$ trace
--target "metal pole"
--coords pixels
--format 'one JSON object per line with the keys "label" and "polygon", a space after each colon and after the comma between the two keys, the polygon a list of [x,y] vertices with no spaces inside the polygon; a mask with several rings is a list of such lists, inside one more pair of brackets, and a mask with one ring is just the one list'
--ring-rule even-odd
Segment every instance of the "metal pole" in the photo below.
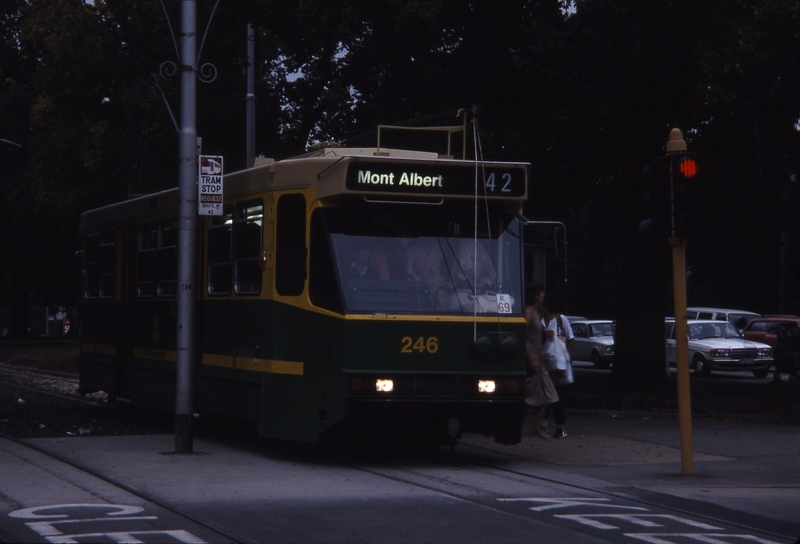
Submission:
{"label": "metal pole", "polygon": [[194,314],[196,273],[197,158],[196,104],[196,0],[182,0],[181,65],[181,101],[179,147],[179,209],[178,213],[177,342],[175,424],[175,453],[191,453],[193,449],[191,423],[193,412],[194,362]]}
{"label": "metal pole", "polygon": [[[676,238],[675,229],[674,188],[674,161],[669,160],[671,237],[669,241],[672,248],[675,325],[677,385],[678,409],[682,475],[694,475],[689,369],[688,352],[688,339],[685,252],[686,241]],[[680,129],[672,129],[667,144],[667,156],[687,150]]]}
{"label": "metal pole", "polygon": [[682,475],[694,475],[690,388],[689,366],[688,355],[688,329],[686,317],[687,312],[685,266],[685,244],[683,240],[672,239],[674,305],[675,319],[677,389]]}
{"label": "metal pole", "polygon": [[247,51],[248,57],[247,80],[246,111],[246,166],[249,167],[254,163],[255,153],[255,106],[254,83],[254,30],[252,24],[247,24]]}

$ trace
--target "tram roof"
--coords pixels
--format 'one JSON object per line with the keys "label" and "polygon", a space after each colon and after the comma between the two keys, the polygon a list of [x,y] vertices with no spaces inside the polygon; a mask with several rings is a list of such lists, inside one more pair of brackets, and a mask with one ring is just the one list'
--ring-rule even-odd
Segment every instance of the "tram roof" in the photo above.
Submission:
{"label": "tram roof", "polygon": [[[326,147],[298,156],[278,161],[267,158],[256,158],[251,168],[224,175],[224,192],[226,197],[246,195],[263,191],[314,187],[318,199],[343,194],[375,195],[375,188],[369,186],[353,188],[350,164],[382,172],[418,168],[429,174],[444,170],[461,172],[462,176],[473,175],[475,170],[475,161],[458,160],[429,152],[395,149]],[[84,212],[81,216],[80,231],[98,228],[125,221],[134,221],[179,208],[178,187],[156,193],[136,196],[127,200]],[[484,168],[502,168],[516,172],[524,181],[518,183],[520,189],[511,197],[520,201],[527,199],[527,174],[530,164],[521,162],[480,162]],[[409,193],[379,186],[379,194],[393,196],[408,196]],[[472,193],[460,192],[445,195],[455,198],[472,198]],[[411,196],[428,196],[417,193]],[[443,196],[432,189],[436,196]],[[504,196],[487,198],[510,198]]]}

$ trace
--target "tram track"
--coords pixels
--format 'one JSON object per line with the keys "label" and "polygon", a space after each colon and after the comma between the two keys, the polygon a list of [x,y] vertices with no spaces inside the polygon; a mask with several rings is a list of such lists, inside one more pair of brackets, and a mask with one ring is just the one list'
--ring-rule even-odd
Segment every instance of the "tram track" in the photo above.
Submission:
{"label": "tram track", "polygon": [[[537,483],[532,487],[553,486],[562,489],[577,491],[581,496],[592,497],[599,496],[611,502],[645,510],[664,512],[685,518],[734,528],[750,534],[777,539],[778,542],[793,542],[795,537],[739,522],[735,519],[728,519],[674,506],[667,501],[659,502],[629,493],[616,492],[602,487],[592,487],[578,483],[572,479],[538,475],[505,466],[498,462],[486,461],[496,454],[493,450],[474,445],[468,445],[474,452],[454,452],[454,456],[465,457],[467,461],[458,460],[457,468],[471,474],[480,474],[493,478],[502,478]],[[395,467],[384,469],[348,464],[348,467],[400,483],[417,486],[432,492],[440,493],[455,499],[508,514],[531,519],[512,505],[517,501],[505,502],[501,493],[496,493],[460,481],[456,483],[448,476],[437,476],[421,471]],[[583,531],[575,528],[574,524],[551,520],[551,524],[594,537],[599,537],[597,531]],[[609,534],[602,534],[602,538],[612,542],[631,542],[630,538],[609,538]],[[452,462],[446,468],[453,468]],[[647,492],[651,497],[655,492]]]}
{"label": "tram track", "polygon": [[[35,369],[23,369],[0,363],[0,386],[9,387],[36,395],[42,395],[61,403],[65,406],[76,405],[93,408],[108,408],[105,395],[94,395],[87,399],[77,394],[78,378],[71,374]],[[245,544],[252,542],[224,528],[158,497],[129,485],[104,473],[55,453],[27,440],[0,431],[0,438],[8,440],[20,447],[46,456],[81,473],[95,478],[124,491],[135,497],[169,512],[194,526],[198,526],[222,537],[221,542],[235,542]],[[127,430],[123,427],[118,426],[114,429],[119,434],[133,434],[142,428],[138,425],[133,425]],[[23,542],[11,538],[7,531],[0,531],[0,542]],[[66,431],[59,435],[67,435],[84,434]],[[16,402],[25,404],[29,402],[20,397]]]}
{"label": "tram track", "polygon": [[66,398],[72,398],[78,396],[79,378],[76,374],[45,370],[29,367],[22,367],[12,364],[0,363],[0,382],[15,385],[29,389],[59,394]]}
{"label": "tram track", "polygon": [[[695,511],[676,507],[672,505],[657,502],[626,493],[621,493],[598,487],[591,487],[562,479],[535,475],[489,463],[475,463],[477,466],[558,485],[564,486],[582,491],[605,496],[613,500],[621,500],[631,502],[638,505],[666,510],[685,516],[689,516],[716,523],[720,523],[739,528],[746,531],[754,531],[760,534],[765,534],[771,537],[785,539],[794,538],[787,535],[768,531],[761,528],[739,523],[734,520],[723,519],[719,517],[700,513]],[[488,453],[492,451],[479,446],[471,445],[468,447]]]}
{"label": "tram track", "polygon": [[[40,447],[28,441],[18,439],[0,432],[0,438],[12,441],[18,446],[46,456],[81,473],[102,481],[124,491],[128,494],[167,511],[195,527],[198,526],[210,532],[222,536],[225,542],[233,542],[243,544],[249,544],[253,542],[236,534],[231,531],[183,509],[176,505],[163,500],[156,496],[136,488],[96,470],[54,453],[45,448]],[[1,531],[0,536],[0,543],[24,542],[11,539],[7,531]],[[170,520],[173,525],[176,521]]]}
{"label": "tram track", "polygon": [[[667,500],[659,502],[658,493],[644,491],[640,496],[630,493],[598,486],[583,485],[580,478],[559,477],[555,470],[548,470],[546,474],[534,474],[498,455],[497,451],[474,444],[461,443],[452,455],[443,454],[433,462],[425,462],[410,469],[407,461],[386,463],[385,459],[375,466],[369,462],[353,462],[345,458],[335,464],[398,483],[412,486],[495,512],[511,515],[520,520],[541,523],[580,535],[611,542],[630,542],[632,540],[582,528],[555,516],[543,516],[531,513],[529,508],[522,508],[517,500],[501,500],[507,498],[511,487],[552,490],[548,493],[542,492],[539,496],[562,496],[569,495],[599,497],[608,501],[667,513],[753,533],[778,542],[794,542],[792,537],[732,519],[678,507]],[[11,383],[13,387],[33,393],[40,393],[58,401],[100,407],[103,411],[113,407],[87,400],[70,391],[72,381],[69,376],[63,377],[64,393],[59,393],[48,380],[62,378],[58,373],[25,371],[16,373],[14,380],[8,379],[8,369],[0,367],[0,382],[7,384],[24,379],[33,380],[27,385]],[[220,526],[157,497],[128,486],[102,473],[72,462],[68,458],[54,458],[105,481],[192,522],[238,542],[248,542],[242,537],[225,532]],[[507,483],[490,488],[477,482],[490,480]],[[241,437],[234,447],[247,449],[245,437]],[[132,427],[117,434],[136,434],[137,429]],[[3,434],[18,443],[26,443]],[[37,450],[49,455],[45,450]]]}

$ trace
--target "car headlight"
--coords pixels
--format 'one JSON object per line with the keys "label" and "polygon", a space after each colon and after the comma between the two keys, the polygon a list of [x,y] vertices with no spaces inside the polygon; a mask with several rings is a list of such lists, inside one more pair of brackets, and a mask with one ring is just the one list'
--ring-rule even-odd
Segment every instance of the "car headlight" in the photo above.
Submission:
{"label": "car headlight", "polygon": [[772,355],[772,348],[760,348],[759,347],[758,352],[759,357],[771,357]]}
{"label": "car headlight", "polygon": [[605,346],[604,349],[605,354],[610,355],[611,355],[614,353],[614,349],[613,345],[611,346]]}
{"label": "car headlight", "polygon": [[731,352],[730,349],[712,349],[710,352],[710,356],[713,357],[730,357]]}

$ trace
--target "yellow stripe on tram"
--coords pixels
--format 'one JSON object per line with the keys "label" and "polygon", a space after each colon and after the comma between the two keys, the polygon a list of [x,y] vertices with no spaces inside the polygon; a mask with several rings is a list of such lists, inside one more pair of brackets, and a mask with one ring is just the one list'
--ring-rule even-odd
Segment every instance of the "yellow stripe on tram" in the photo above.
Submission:
{"label": "yellow stripe on tram", "polygon": [[177,360],[177,351],[172,351],[143,348],[134,348],[134,357],[140,359],[151,359],[176,362]]}
{"label": "yellow stripe on tram", "polygon": [[304,375],[304,363],[300,362],[275,360],[253,358],[224,355],[206,354],[202,354],[202,365],[269,373],[295,375]]}
{"label": "yellow stripe on tram", "polygon": [[96,344],[84,343],[80,347],[80,351],[87,353],[94,353],[106,355],[116,355],[116,347],[113,345]]}

